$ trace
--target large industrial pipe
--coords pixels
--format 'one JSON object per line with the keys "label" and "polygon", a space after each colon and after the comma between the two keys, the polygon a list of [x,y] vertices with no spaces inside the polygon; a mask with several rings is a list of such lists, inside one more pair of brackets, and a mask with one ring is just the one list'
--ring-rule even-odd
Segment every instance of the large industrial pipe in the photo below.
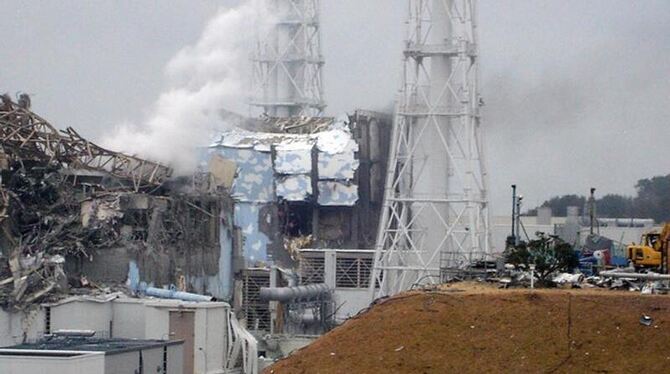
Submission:
{"label": "large industrial pipe", "polygon": [[512,187],[512,238],[514,238],[514,245],[517,245],[516,238],[516,221],[515,223],[516,215],[516,184],[513,184]]}
{"label": "large industrial pipe", "polygon": [[654,226],[654,219],[626,218],[597,218],[598,225],[605,226],[612,225],[618,227],[637,227]]}
{"label": "large industrial pipe", "polygon": [[71,329],[60,329],[55,331],[54,331],[52,335],[54,336],[63,337],[93,337],[97,331],[93,330]]}
{"label": "large industrial pipe", "polygon": [[324,283],[317,283],[319,284],[314,284],[291,287],[279,287],[275,288],[265,287],[261,287],[260,292],[260,299],[264,301],[269,301],[290,302],[298,300],[311,300],[316,299],[330,292],[329,287]]}
{"label": "large industrial pipe", "polygon": [[216,299],[212,296],[203,295],[179,291],[172,289],[165,289],[152,287],[148,287],[142,291],[148,296],[151,296],[160,298],[175,299],[187,301],[201,302],[212,301],[216,301]]}
{"label": "large industrial pipe", "polygon": [[670,275],[666,274],[648,273],[631,273],[611,271],[602,271],[598,274],[603,277],[622,278],[628,278],[648,280],[670,280]]}

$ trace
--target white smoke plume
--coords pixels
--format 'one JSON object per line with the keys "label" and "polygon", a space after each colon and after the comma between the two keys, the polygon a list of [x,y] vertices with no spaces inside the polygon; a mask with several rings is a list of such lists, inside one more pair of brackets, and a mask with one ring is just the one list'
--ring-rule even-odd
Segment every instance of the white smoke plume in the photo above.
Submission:
{"label": "white smoke plume", "polygon": [[269,29],[275,23],[274,18],[261,8],[256,0],[247,0],[237,7],[228,9],[220,9],[208,23],[196,43],[182,49],[166,64],[165,71],[168,87],[157,99],[151,108],[146,119],[140,123],[123,123],[116,127],[113,132],[103,138],[103,145],[108,148],[122,151],[165,163],[173,167],[179,175],[193,170],[196,164],[196,147],[207,144],[214,128],[222,128],[220,109],[231,110],[231,106],[240,105],[248,97],[249,57],[254,31],[258,27]]}

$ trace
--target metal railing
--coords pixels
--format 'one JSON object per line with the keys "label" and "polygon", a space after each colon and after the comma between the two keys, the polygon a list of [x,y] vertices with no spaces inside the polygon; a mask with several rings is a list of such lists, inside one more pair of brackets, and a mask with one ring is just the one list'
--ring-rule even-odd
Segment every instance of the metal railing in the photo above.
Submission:
{"label": "metal railing", "polygon": [[[343,288],[368,288],[372,270],[374,250],[362,249],[302,249],[300,252],[300,271],[301,283],[306,284],[326,282],[329,278],[328,274],[334,275],[330,279],[334,279],[334,284],[330,287]],[[326,261],[326,254],[334,254],[334,261],[331,263]]]}

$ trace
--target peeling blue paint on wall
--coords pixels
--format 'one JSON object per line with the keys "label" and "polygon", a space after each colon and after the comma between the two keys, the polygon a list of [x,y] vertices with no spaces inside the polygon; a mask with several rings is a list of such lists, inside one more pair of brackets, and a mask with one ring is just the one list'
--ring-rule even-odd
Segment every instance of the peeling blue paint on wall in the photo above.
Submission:
{"label": "peeling blue paint on wall", "polygon": [[323,180],[330,179],[350,180],[354,178],[354,175],[359,166],[359,160],[356,159],[355,154],[358,150],[358,144],[353,140],[349,140],[346,144],[339,149],[333,151],[329,149],[323,150],[320,149],[318,153],[318,165],[319,179]]}
{"label": "peeling blue paint on wall", "polygon": [[[220,242],[221,250],[219,260],[219,271],[218,278],[216,283],[220,285],[220,295],[227,300],[232,299],[232,290],[233,268],[232,264],[233,252],[233,235],[232,228],[221,223],[220,230]],[[228,214],[227,222],[231,222],[233,217],[232,212],[222,212],[222,214]]]}
{"label": "peeling blue paint on wall", "polygon": [[270,202],[274,200],[274,196],[273,185],[274,179],[271,156],[270,153],[257,151],[252,149],[217,147],[214,151],[219,153],[223,157],[236,162],[238,168],[236,177],[233,186],[232,196],[236,201],[249,202]]}
{"label": "peeling blue paint on wall", "polygon": [[[261,223],[271,218],[259,216],[261,209],[275,203],[280,199],[291,201],[306,201],[318,193],[318,204],[326,206],[354,206],[358,199],[358,190],[353,180],[359,165],[356,155],[358,145],[352,136],[348,126],[348,119],[344,117],[334,122],[328,130],[312,134],[291,134],[259,133],[237,130],[224,133],[221,139],[210,147],[209,153],[217,153],[223,157],[236,163],[237,172],[232,189],[232,197],[235,201],[234,216],[234,224],[241,229],[243,236],[243,254],[248,266],[270,261],[267,248],[271,241],[269,237],[260,230]],[[317,153],[318,191],[312,190],[313,154]],[[271,153],[274,148],[274,161]]]}
{"label": "peeling blue paint on wall", "polygon": [[284,200],[291,201],[306,201],[311,194],[312,196],[312,190],[311,177],[308,175],[290,175],[286,176],[281,176],[277,178],[276,186],[277,192],[276,190],[277,197],[283,198]]}
{"label": "peeling blue paint on wall", "polygon": [[268,204],[240,202],[235,204],[234,213],[234,222],[242,231],[244,243],[243,244],[243,253],[248,265],[252,266],[256,263],[261,262],[265,262],[268,260],[267,251],[267,247],[271,242],[269,238],[261,231],[259,225],[260,209]]}
{"label": "peeling blue paint on wall", "polygon": [[[216,275],[191,275],[187,276],[186,281],[194,290],[203,290],[205,294],[210,294],[220,300],[230,300],[232,297],[232,265],[233,239],[232,229],[222,223],[220,227],[219,241],[220,245],[220,252],[218,264],[218,271]],[[232,218],[232,212],[221,212],[227,215],[226,219]]]}
{"label": "peeling blue paint on wall", "polygon": [[140,275],[139,268],[136,262],[137,261],[132,260],[129,262],[128,281],[128,285],[131,290],[135,291],[138,289],[140,281]]}
{"label": "peeling blue paint on wall", "polygon": [[303,148],[276,147],[276,153],[274,163],[275,172],[279,174],[310,174],[312,169],[312,144],[306,144]]}
{"label": "peeling blue paint on wall", "polygon": [[[220,147],[212,147],[209,152],[216,152],[224,158],[235,161],[237,165],[237,172],[232,190],[232,197],[235,201],[233,220],[235,226],[239,227],[243,235],[243,253],[248,266],[252,266],[257,263],[268,261],[267,247],[271,240],[259,230],[260,209],[275,200],[274,177],[271,154],[250,148]],[[232,258],[232,253],[225,258]]]}
{"label": "peeling blue paint on wall", "polygon": [[318,184],[319,191],[318,200],[318,204],[324,206],[354,206],[358,199],[358,194],[357,185],[343,181],[319,181]]}

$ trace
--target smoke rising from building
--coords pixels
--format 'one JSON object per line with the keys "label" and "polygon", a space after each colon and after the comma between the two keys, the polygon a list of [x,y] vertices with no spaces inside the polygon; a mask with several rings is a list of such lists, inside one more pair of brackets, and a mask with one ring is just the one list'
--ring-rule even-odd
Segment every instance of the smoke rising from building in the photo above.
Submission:
{"label": "smoke rising from building", "polygon": [[[499,215],[507,213],[509,184],[517,183],[523,191],[528,208],[556,194],[587,192],[590,186],[597,186],[599,193],[634,193],[635,180],[666,172],[663,168],[670,156],[670,132],[665,130],[670,108],[666,103],[670,85],[665,62],[670,59],[670,2],[599,0],[585,2],[575,0],[545,1],[481,0],[479,4],[483,109],[492,212]],[[206,20],[216,13],[214,2],[172,1],[169,7],[149,2],[9,2],[22,15],[5,18],[6,30],[25,30],[5,39],[0,55],[5,61],[20,61],[0,70],[0,79],[6,92],[33,92],[33,106],[59,127],[73,126],[95,142],[115,134],[110,128],[128,118],[139,126],[154,113],[151,103],[167,85],[163,66],[181,47],[196,41]],[[359,108],[382,110],[393,100],[399,87],[402,46],[407,31],[399,25],[405,20],[406,6],[389,6],[389,0],[342,0],[321,2],[321,30],[326,67],[324,71],[328,116]],[[231,5],[240,0],[223,0],[216,4]],[[232,98],[221,106],[228,108],[236,98]]]}
{"label": "smoke rising from building", "polygon": [[[175,168],[177,173],[184,173],[192,170],[196,162],[195,147],[207,144],[214,130],[222,127],[220,112],[222,108],[240,111],[244,109],[244,101],[248,96],[248,58],[254,27],[270,29],[275,19],[261,8],[258,1],[249,0],[234,8],[222,9],[208,22],[198,40],[193,44],[182,48],[167,64],[164,70],[167,81],[167,87],[154,102],[145,119],[140,122],[125,122],[115,127],[113,131],[103,138],[103,145],[112,149],[125,151],[166,163]],[[257,20],[262,20],[261,24],[257,26]]]}

